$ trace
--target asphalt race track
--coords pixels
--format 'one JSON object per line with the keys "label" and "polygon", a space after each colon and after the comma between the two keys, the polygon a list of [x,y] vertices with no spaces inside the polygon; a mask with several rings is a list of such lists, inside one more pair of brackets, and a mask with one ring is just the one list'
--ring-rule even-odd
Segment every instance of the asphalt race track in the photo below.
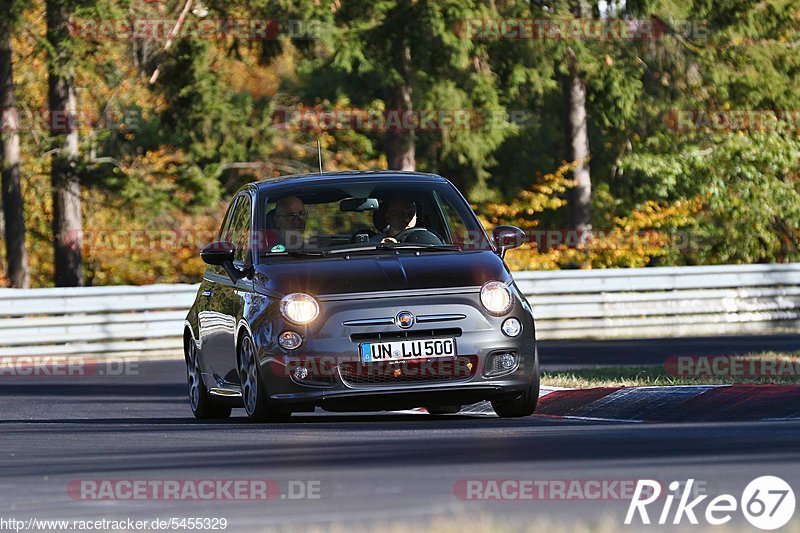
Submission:
{"label": "asphalt race track", "polygon": [[[399,525],[438,529],[449,523],[488,530],[505,523],[525,528],[546,522],[600,521],[620,530],[630,500],[611,493],[602,499],[574,494],[570,500],[551,492],[542,499],[487,501],[464,497],[467,480],[537,480],[552,485],[559,482],[633,482],[644,477],[662,481],[695,479],[703,493],[740,495],[750,479],[765,475],[779,475],[797,490],[800,485],[800,421],[642,424],[576,421],[536,416],[513,421],[484,415],[435,416],[409,413],[349,414],[316,413],[295,415],[289,424],[248,425],[239,409],[230,421],[203,424],[193,420],[183,389],[184,370],[181,361],[140,361],[127,366],[123,374],[85,377],[1,377],[0,387],[0,518],[137,519],[196,517],[227,518],[228,530],[301,529],[310,524],[341,527]],[[267,480],[279,490],[267,500],[113,499],[96,500],[75,490],[76,484],[92,480]],[[650,514],[655,521],[662,510],[659,504]],[[733,523],[748,525],[738,513]],[[312,491],[314,498],[303,498],[302,491]]]}

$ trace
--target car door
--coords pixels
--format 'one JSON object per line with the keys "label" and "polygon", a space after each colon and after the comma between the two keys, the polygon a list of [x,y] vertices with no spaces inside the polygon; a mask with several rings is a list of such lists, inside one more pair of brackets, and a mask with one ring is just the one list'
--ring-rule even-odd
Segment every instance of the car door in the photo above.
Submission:
{"label": "car door", "polygon": [[231,221],[224,238],[234,244],[235,250],[233,265],[237,275],[234,280],[224,268],[214,275],[214,293],[212,297],[215,309],[226,326],[220,329],[219,347],[213,357],[213,364],[215,375],[221,386],[239,386],[239,381],[236,348],[236,336],[239,329],[238,324],[242,316],[244,306],[253,289],[252,268],[252,252],[251,233],[253,202],[249,192],[241,192],[238,197],[231,216]]}
{"label": "car door", "polygon": [[[198,352],[204,379],[209,388],[221,386],[221,376],[219,372],[219,354],[224,351],[226,335],[222,332],[231,326],[222,310],[221,292],[219,282],[228,276],[222,267],[210,265],[206,268],[200,289],[200,296],[196,304],[198,311],[198,331],[199,335]],[[218,241],[227,240],[232,219],[239,198],[235,197],[230,203],[216,240]]]}
{"label": "car door", "polygon": [[[206,271],[201,292],[204,303],[199,313],[202,357],[209,375],[212,387],[236,387],[239,383],[237,370],[235,338],[238,320],[242,315],[243,302],[245,295],[252,291],[252,275],[243,276],[239,279],[233,280],[225,268],[218,266],[211,266]],[[233,200],[224,224],[220,233],[219,240],[232,242],[235,246],[234,268],[241,273],[247,270],[252,261],[251,245],[249,239],[252,216],[252,201],[248,192],[242,192]]]}

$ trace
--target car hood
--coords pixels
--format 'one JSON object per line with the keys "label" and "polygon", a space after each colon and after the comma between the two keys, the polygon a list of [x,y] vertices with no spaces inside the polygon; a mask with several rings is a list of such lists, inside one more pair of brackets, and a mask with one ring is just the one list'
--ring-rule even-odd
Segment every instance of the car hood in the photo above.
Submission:
{"label": "car hood", "polygon": [[256,267],[259,274],[258,286],[268,293],[286,294],[293,292],[305,292],[314,295],[325,295],[349,293],[479,286],[490,280],[508,280],[510,275],[501,259],[491,251],[452,252],[423,252],[419,255],[409,252],[372,256],[336,256],[328,258],[277,258]]}

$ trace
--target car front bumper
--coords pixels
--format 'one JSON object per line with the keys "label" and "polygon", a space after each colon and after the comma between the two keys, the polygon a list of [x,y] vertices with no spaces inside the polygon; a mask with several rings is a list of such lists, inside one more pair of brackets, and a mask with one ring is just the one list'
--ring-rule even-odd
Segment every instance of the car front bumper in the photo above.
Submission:
{"label": "car front bumper", "polygon": [[[270,402],[277,406],[296,411],[310,410],[317,406],[334,411],[366,411],[400,409],[431,405],[462,405],[484,400],[504,399],[514,397],[527,390],[538,375],[538,364],[533,317],[527,302],[519,298],[510,312],[502,317],[492,316],[483,310],[477,292],[466,292],[462,294],[435,295],[412,298],[326,302],[327,314],[316,328],[301,330],[305,342],[300,348],[290,351],[280,349],[275,342],[263,338],[260,344],[259,357],[262,375]],[[404,335],[417,339],[455,338],[458,358],[433,358],[420,362],[386,362],[373,365],[360,363],[359,344],[366,342],[380,342],[399,339]],[[431,317],[403,331],[394,324],[369,324],[379,318],[393,317],[401,310],[411,311],[416,317]],[[492,365],[493,356],[505,353],[513,354],[517,363],[510,369],[498,373]],[[516,317],[524,325],[521,334],[513,338],[502,334],[501,325],[509,317]],[[294,371],[300,367],[305,367],[310,376],[301,380]],[[276,335],[292,325],[276,323],[272,330]]]}

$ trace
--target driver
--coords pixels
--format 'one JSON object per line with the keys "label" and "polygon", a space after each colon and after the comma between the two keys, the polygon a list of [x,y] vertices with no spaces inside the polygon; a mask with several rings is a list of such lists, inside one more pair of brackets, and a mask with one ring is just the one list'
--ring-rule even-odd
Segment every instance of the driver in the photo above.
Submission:
{"label": "driver", "polygon": [[396,198],[388,200],[385,218],[388,224],[383,230],[380,236],[382,242],[397,242],[395,237],[401,232],[407,229],[415,227],[417,222],[417,211],[415,202],[407,198]]}

